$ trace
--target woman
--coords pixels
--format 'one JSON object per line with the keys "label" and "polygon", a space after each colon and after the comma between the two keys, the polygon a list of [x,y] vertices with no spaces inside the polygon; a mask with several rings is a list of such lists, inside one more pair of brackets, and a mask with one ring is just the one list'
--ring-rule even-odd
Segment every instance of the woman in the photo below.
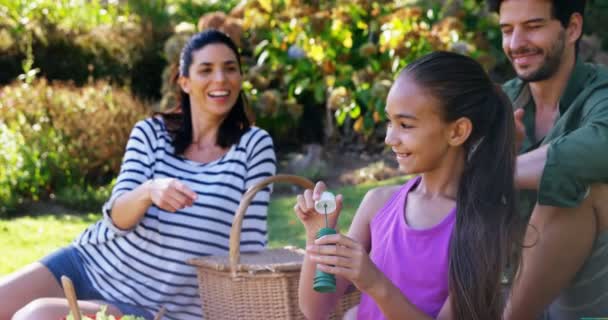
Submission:
{"label": "woman", "polygon": [[[86,229],[72,244],[13,274],[0,282],[1,319],[58,319],[68,313],[59,280],[62,274],[68,275],[74,282],[78,297],[83,300],[81,307],[85,313],[98,311],[100,305],[109,305],[109,314],[138,314],[148,319],[165,305],[167,319],[202,319],[195,269],[184,262],[191,257],[227,253],[232,219],[241,197],[250,186],[275,173],[276,163],[271,137],[262,129],[251,127],[245,112],[245,97],[241,90],[242,77],[239,53],[234,43],[227,35],[215,30],[208,30],[192,37],[182,50],[179,69],[180,102],[176,109],[139,122],[135,126],[128,141],[122,167],[110,199],[103,207],[103,219]],[[266,244],[266,214],[271,189],[267,188],[257,194],[244,219],[241,247],[245,251],[261,250]]]}

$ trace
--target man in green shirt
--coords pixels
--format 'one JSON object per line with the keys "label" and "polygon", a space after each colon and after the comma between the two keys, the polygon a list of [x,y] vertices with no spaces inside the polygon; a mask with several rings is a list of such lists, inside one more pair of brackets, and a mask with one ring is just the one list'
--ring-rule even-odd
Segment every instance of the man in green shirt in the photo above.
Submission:
{"label": "man in green shirt", "polygon": [[585,0],[494,0],[493,4],[500,17],[504,51],[519,77],[506,83],[503,88],[514,104],[520,156],[517,160],[516,184],[522,191],[521,204],[523,212],[530,215],[530,226],[527,231],[523,251],[523,263],[513,284],[505,312],[505,320],[546,319],[579,319],[583,317],[608,317],[608,72],[605,68],[583,63],[577,59],[578,43],[582,33]]}

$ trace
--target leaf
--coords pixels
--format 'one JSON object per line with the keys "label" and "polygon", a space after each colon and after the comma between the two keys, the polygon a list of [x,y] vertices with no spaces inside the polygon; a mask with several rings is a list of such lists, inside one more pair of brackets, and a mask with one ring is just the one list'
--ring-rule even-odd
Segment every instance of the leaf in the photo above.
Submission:
{"label": "leaf", "polygon": [[259,0],[258,2],[260,5],[266,12],[271,13],[272,11],[272,1],[270,0]]}
{"label": "leaf", "polygon": [[294,92],[295,95],[300,95],[303,90],[308,89],[308,88],[310,84],[310,79],[308,78],[306,78],[302,80],[297,84],[295,89]]}
{"label": "leaf", "polygon": [[339,110],[336,111],[335,115],[337,123],[340,126],[342,126],[346,118],[347,113],[339,109]]}
{"label": "leaf", "polygon": [[325,102],[325,86],[322,84],[320,83],[315,86],[314,91],[315,102],[320,103],[322,103],[324,100]]}
{"label": "leaf", "polygon": [[254,53],[255,56],[258,56],[266,46],[268,46],[270,42],[266,39],[264,40],[262,40],[259,44],[255,46]]}
{"label": "leaf", "polygon": [[351,110],[349,112],[349,116],[353,119],[354,119],[358,118],[361,114],[361,110],[360,106],[355,104]]}
{"label": "leaf", "polygon": [[262,66],[266,60],[269,56],[269,52],[268,50],[264,50],[259,57],[257,61],[257,66]]}

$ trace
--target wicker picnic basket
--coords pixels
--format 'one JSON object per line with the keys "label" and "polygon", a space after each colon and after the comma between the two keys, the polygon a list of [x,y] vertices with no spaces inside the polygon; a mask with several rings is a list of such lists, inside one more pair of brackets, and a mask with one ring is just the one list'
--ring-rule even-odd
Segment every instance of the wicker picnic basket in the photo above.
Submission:
{"label": "wicker picnic basket", "polygon": [[[309,180],[298,176],[288,175],[277,175],[265,179],[248,190],[243,197],[237,210],[231,230],[229,256],[210,256],[191,259],[188,263],[197,267],[198,280],[203,312],[205,319],[213,320],[220,319],[235,320],[258,319],[283,319],[288,320],[305,319],[298,306],[298,283],[303,260],[303,251],[291,248],[269,249],[256,253],[240,253],[240,236],[243,220],[246,210],[256,193],[271,183],[290,183],[305,188],[311,188],[315,185]],[[359,292],[355,291],[344,296],[334,312],[330,315],[330,319],[340,319],[348,309],[359,302]]]}

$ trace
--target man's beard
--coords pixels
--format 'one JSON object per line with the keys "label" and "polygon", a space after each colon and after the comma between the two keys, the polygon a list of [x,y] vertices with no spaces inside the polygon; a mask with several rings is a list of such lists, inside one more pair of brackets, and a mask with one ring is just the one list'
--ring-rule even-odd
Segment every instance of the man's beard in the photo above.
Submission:
{"label": "man's beard", "polygon": [[[548,50],[543,62],[537,70],[533,71],[529,74],[521,74],[518,72],[517,74],[519,78],[527,82],[534,82],[546,80],[550,78],[557,72],[562,61],[561,61],[563,54],[565,46],[565,33],[561,30],[558,38],[555,42],[553,46]],[[535,50],[533,49],[523,49],[526,50]]]}

